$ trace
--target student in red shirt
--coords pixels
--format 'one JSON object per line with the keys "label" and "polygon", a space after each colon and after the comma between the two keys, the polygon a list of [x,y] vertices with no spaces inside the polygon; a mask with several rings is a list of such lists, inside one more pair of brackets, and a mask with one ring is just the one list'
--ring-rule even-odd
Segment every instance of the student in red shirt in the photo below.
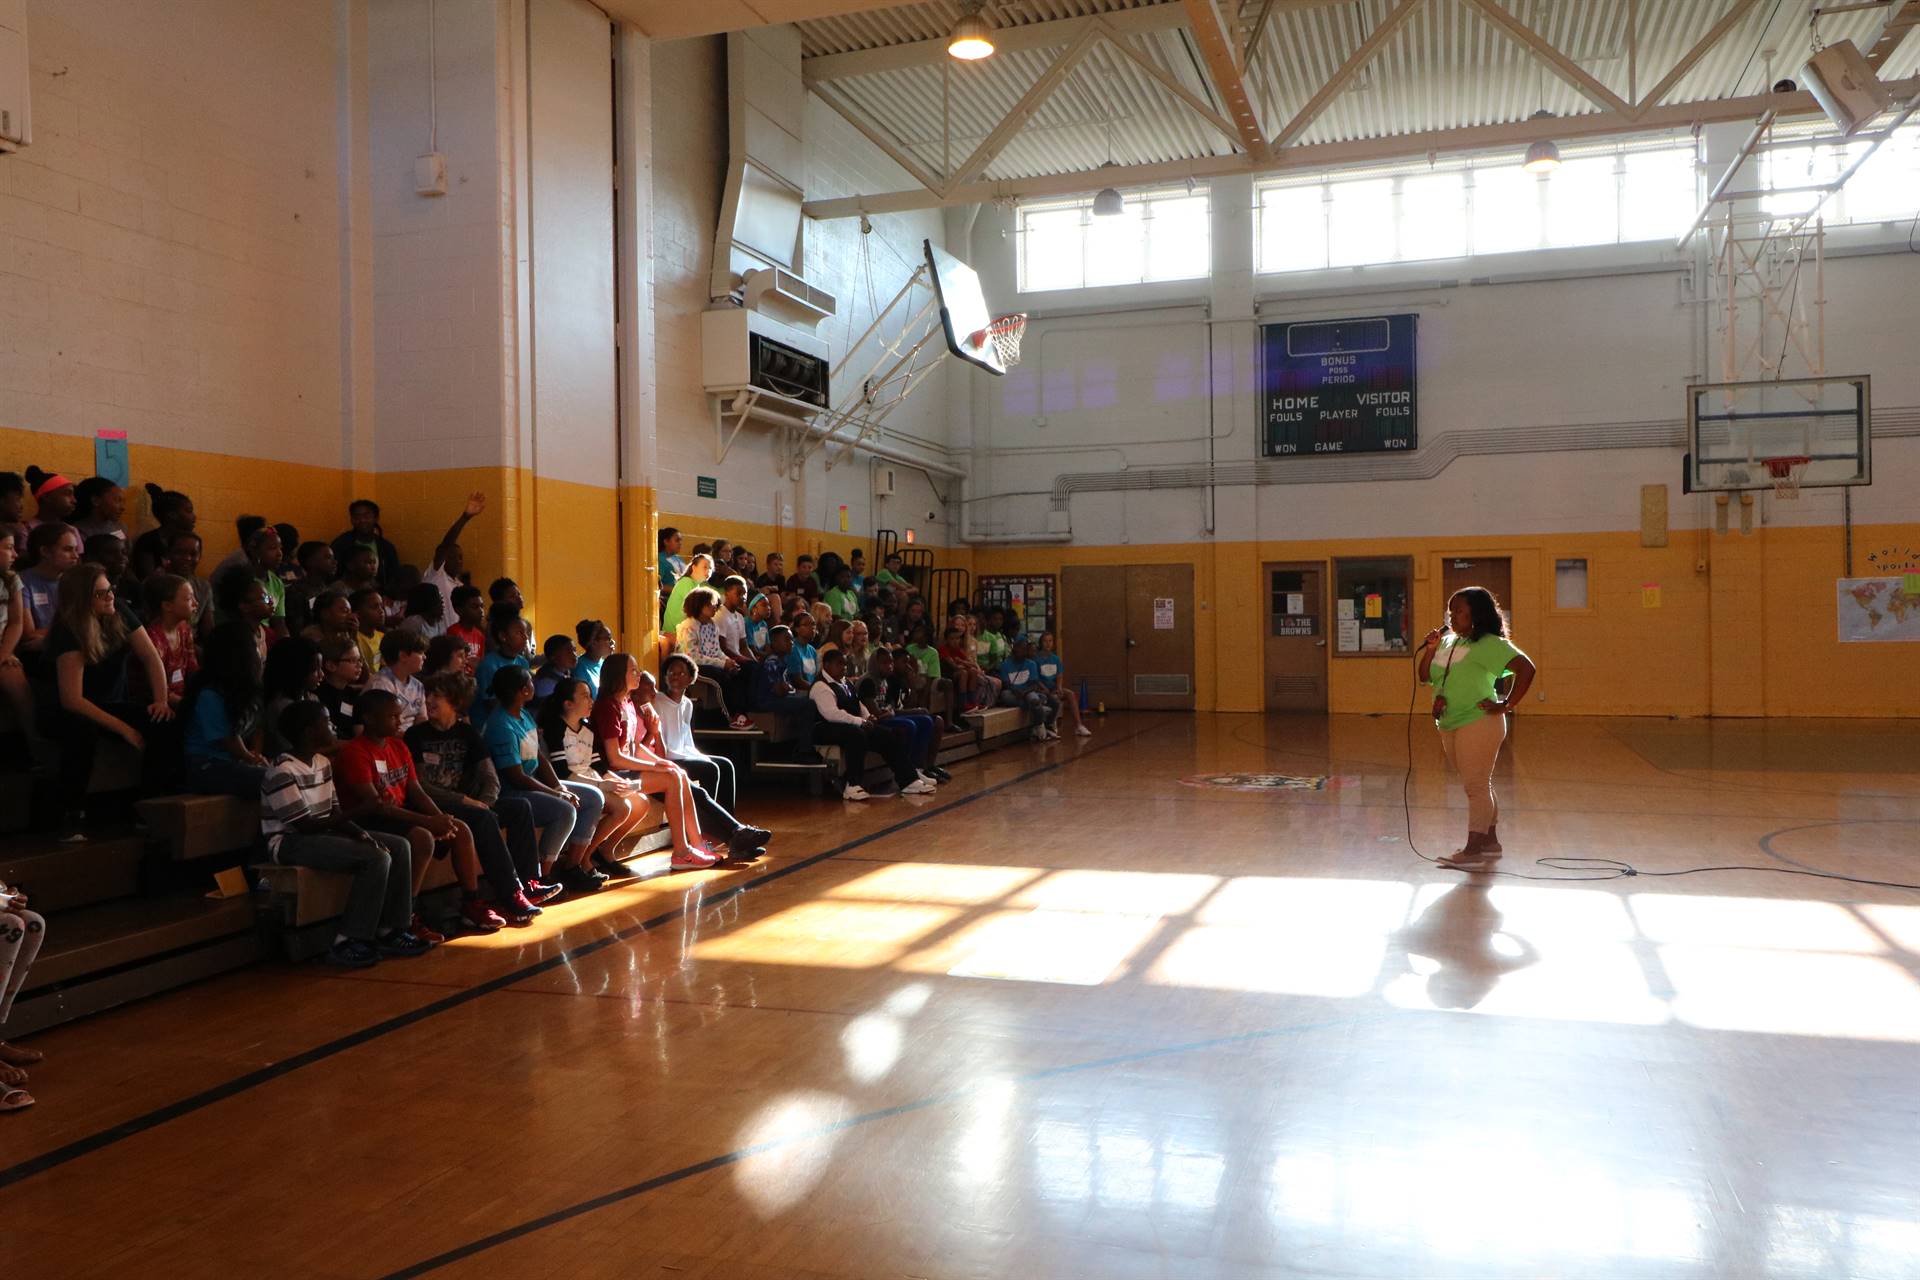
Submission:
{"label": "student in red shirt", "polygon": [[446,634],[460,641],[467,650],[467,669],[469,673],[475,670],[489,647],[484,625],[486,609],[486,597],[478,587],[460,586],[450,593],[456,620],[447,629]]}
{"label": "student in red shirt", "polygon": [[155,573],[142,584],[147,620],[145,628],[159,655],[168,680],[167,699],[178,710],[188,682],[198,671],[197,653],[192,622],[196,601],[194,587],[186,579],[167,573]]}
{"label": "student in red shirt", "polygon": [[[413,855],[413,892],[417,898],[431,857],[452,855],[454,869],[463,890],[460,917],[474,932],[495,933],[506,921],[481,898],[478,888],[479,864],[470,828],[441,811],[420,784],[413,756],[399,735],[400,706],[398,698],[385,689],[373,688],[360,695],[357,704],[362,733],[340,747],[334,758],[334,771],[346,815],[368,829],[401,835],[408,839]],[[431,942],[444,940],[444,936],[426,927],[417,910],[410,931]]]}

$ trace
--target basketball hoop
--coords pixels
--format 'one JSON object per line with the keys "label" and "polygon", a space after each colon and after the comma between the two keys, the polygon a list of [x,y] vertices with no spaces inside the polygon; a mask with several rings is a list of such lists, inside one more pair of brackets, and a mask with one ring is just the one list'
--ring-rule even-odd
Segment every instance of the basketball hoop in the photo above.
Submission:
{"label": "basketball hoop", "polygon": [[1012,313],[993,319],[987,327],[972,334],[968,343],[978,349],[991,342],[1003,366],[1010,367],[1019,364],[1022,340],[1028,317],[1026,313]]}
{"label": "basketball hoop", "polygon": [[1775,497],[1781,499],[1796,499],[1800,496],[1802,475],[1811,458],[1804,456],[1780,456],[1761,459],[1772,478]]}

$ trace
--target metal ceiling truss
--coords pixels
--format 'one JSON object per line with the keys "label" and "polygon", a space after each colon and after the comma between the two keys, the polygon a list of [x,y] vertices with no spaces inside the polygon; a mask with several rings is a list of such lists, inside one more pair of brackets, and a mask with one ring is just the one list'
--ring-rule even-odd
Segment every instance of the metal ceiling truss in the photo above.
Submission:
{"label": "metal ceiling truss", "polygon": [[[962,161],[937,174],[900,138],[833,83],[846,78],[948,64],[944,40],[925,40],[805,58],[802,73],[812,90],[921,184],[921,189],[807,202],[806,213],[817,218],[1081,194],[1109,186],[1143,186],[1223,175],[1321,169],[1556,140],[1664,131],[1753,118],[1764,110],[1785,116],[1814,113],[1819,107],[1805,91],[1669,103],[1666,99],[1713,50],[1752,15],[1760,0],[1727,0],[1717,17],[1644,94],[1638,94],[1640,48],[1637,0],[1626,5],[1627,97],[1613,90],[1509,7],[1516,0],[1457,0],[1545,71],[1570,86],[1596,108],[1576,115],[1308,143],[1299,141],[1430,0],[1400,0],[1270,137],[1263,132],[1250,79],[1256,47],[1277,16],[1333,6],[1336,0],[1180,0],[1093,15],[1003,26],[994,36],[1001,53],[1053,49],[1053,60]],[[1149,76],[1153,83],[1232,143],[1233,152],[1017,178],[993,179],[987,169],[1103,41]],[[1198,93],[1134,42],[1173,30],[1185,30],[1206,76]],[[1883,66],[1912,30],[1920,27],[1920,0],[1896,0],[1871,55]],[[1920,93],[1920,77],[1888,84],[1897,101]]]}

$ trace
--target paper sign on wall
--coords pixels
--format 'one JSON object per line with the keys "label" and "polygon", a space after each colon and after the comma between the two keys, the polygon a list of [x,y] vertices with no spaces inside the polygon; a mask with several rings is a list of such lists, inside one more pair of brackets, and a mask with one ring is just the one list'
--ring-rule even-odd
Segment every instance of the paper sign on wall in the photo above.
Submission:
{"label": "paper sign on wall", "polygon": [[1383,597],[1378,594],[1367,594],[1365,598],[1365,616],[1369,619],[1378,619],[1383,617]]}
{"label": "paper sign on wall", "polygon": [[717,498],[717,477],[696,476],[696,491],[698,498]]}
{"label": "paper sign on wall", "polygon": [[1661,585],[1657,583],[1642,583],[1642,607],[1652,609],[1662,607]]}
{"label": "paper sign on wall", "polygon": [[1174,600],[1170,598],[1155,598],[1153,626],[1155,630],[1174,630]]}
{"label": "paper sign on wall", "polygon": [[1337,617],[1342,620],[1353,619],[1355,615],[1355,608],[1354,601],[1348,598],[1343,598],[1337,601]]}
{"label": "paper sign on wall", "polygon": [[843,533],[849,531],[849,510],[848,505],[842,504],[838,506],[839,526],[839,531]]}
{"label": "paper sign on wall", "polygon": [[1360,646],[1360,621],[1351,617],[1339,619],[1337,643],[1340,652],[1356,652]]}
{"label": "paper sign on wall", "polygon": [[1909,573],[1903,575],[1902,584],[1903,593],[1909,595],[1920,595],[1920,573]]}
{"label": "paper sign on wall", "polygon": [[1286,614],[1295,615],[1304,613],[1304,593],[1287,593],[1286,598]]}
{"label": "paper sign on wall", "polygon": [[112,481],[116,485],[126,489],[130,483],[130,471],[128,453],[127,432],[120,430],[100,430],[96,432],[94,474]]}

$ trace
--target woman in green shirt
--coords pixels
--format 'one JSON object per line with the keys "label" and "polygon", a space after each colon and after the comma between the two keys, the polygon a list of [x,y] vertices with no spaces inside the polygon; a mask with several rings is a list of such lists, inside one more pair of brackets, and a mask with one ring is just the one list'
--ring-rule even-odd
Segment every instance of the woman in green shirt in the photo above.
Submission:
{"label": "woman in green shirt", "polygon": [[[1464,870],[1486,869],[1503,852],[1497,836],[1498,806],[1491,775],[1506,734],[1506,717],[1519,707],[1537,672],[1534,663],[1507,639],[1508,618],[1491,592],[1479,587],[1466,587],[1455,593],[1449,602],[1449,627],[1429,632],[1416,656],[1418,678],[1434,687],[1433,713],[1446,759],[1460,779],[1469,807],[1469,829],[1465,847],[1440,862]],[[1512,682],[1503,698],[1500,684],[1511,676]]]}
{"label": "woman in green shirt", "polygon": [[685,573],[674,583],[663,610],[661,628],[664,633],[673,634],[686,616],[686,601],[691,592],[704,584],[714,571],[714,562],[710,555],[701,553],[695,555],[689,562]]}

